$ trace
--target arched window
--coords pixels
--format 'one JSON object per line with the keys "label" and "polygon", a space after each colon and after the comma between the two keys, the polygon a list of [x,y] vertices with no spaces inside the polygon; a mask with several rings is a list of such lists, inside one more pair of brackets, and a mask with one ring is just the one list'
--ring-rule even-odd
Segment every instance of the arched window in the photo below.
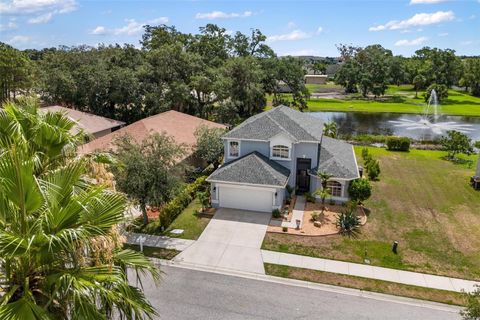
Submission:
{"label": "arched window", "polygon": [[342,184],[337,181],[328,181],[327,184],[327,188],[330,192],[330,195],[336,197],[342,197]]}
{"label": "arched window", "polygon": [[290,157],[289,147],[288,146],[280,145],[276,145],[272,147],[272,158],[276,158],[289,159]]}

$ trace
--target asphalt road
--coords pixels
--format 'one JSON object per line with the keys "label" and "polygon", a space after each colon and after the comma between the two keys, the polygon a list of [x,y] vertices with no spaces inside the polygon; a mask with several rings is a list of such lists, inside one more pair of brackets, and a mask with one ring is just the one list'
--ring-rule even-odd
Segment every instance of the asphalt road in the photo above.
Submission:
{"label": "asphalt road", "polygon": [[416,319],[426,320],[461,319],[457,313],[390,301],[386,301],[283,284],[268,282],[175,267],[163,266],[163,279],[157,288],[152,281],[144,278],[144,289],[149,299],[157,309],[161,319],[272,319],[330,319],[334,320],[347,319],[393,319],[397,320]]}

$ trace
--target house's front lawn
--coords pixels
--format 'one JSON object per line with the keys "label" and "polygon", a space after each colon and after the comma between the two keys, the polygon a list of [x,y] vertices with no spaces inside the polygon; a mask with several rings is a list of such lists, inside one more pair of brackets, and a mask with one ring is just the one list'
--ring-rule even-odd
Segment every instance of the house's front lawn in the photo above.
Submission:
{"label": "house's front lawn", "polygon": [[[444,152],[413,150],[408,153],[391,152],[378,148],[370,148],[370,153],[379,160],[382,171],[379,182],[373,182],[373,197],[364,204],[372,211],[366,225],[361,228],[362,233],[358,239],[351,239],[337,235],[322,237],[305,237],[281,234],[266,234],[263,245],[263,249],[362,263],[367,256],[372,265],[472,279],[480,279],[480,200],[480,194],[468,185],[469,178],[474,172],[473,165],[470,169],[467,164],[456,164],[443,160]],[[399,241],[399,254],[393,254],[391,248],[393,241]],[[360,148],[356,147],[357,156],[360,162]],[[470,156],[470,160],[476,161],[478,156]]]}
{"label": "house's front lawn", "polygon": [[[207,214],[198,214],[198,211],[202,208],[199,201],[196,197],[182,212],[172,223],[166,231],[166,235],[179,238],[196,240],[200,235],[203,231],[209,222],[212,216]],[[184,230],[183,234],[179,235],[175,235],[170,233],[170,231],[175,229],[182,229]]]}

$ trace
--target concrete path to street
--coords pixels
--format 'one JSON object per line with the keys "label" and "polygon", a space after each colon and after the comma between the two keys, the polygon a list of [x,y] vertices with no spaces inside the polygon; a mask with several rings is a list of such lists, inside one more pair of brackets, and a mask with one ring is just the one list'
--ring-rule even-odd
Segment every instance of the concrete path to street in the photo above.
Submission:
{"label": "concrete path to street", "polygon": [[429,288],[459,292],[463,291],[470,292],[475,289],[475,284],[480,285],[480,282],[427,274],[386,268],[360,264],[311,257],[270,251],[262,250],[263,261],[266,263],[282,265],[342,274],[386,281]]}
{"label": "concrete path to street", "polygon": [[178,250],[179,251],[183,251],[193,244],[196,241],[184,239],[172,238],[165,236],[160,236],[144,234],[134,233],[128,233],[126,236],[126,240],[127,244],[140,245],[140,241],[142,241],[144,246],[155,247]]}
{"label": "concrete path to street", "polygon": [[176,257],[175,256],[174,261],[196,265],[201,265],[241,271],[246,272],[264,274],[265,272],[260,248],[267,229],[271,214],[269,213],[254,212],[241,210],[221,208],[216,213],[207,226],[197,241]]}
{"label": "concrete path to street", "polygon": [[305,208],[306,200],[304,196],[297,196],[296,199],[295,203],[294,208],[292,211],[292,217],[290,221],[283,221],[282,223],[282,227],[295,228],[297,227],[296,222],[296,220],[300,220],[300,228],[302,227],[303,223],[303,217]]}

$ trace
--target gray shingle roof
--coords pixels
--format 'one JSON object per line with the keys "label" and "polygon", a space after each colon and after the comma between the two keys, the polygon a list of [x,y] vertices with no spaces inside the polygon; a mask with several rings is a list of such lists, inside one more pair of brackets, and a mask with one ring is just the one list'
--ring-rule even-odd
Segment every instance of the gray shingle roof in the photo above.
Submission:
{"label": "gray shingle roof", "polygon": [[208,181],[249,184],[284,187],[290,175],[290,170],[271,160],[255,151],[240,158],[225,164],[210,175],[207,179]]}
{"label": "gray shingle roof", "polygon": [[233,129],[224,136],[224,138],[237,139],[241,139],[268,140],[272,137],[280,133],[284,133],[292,138],[294,142],[307,141],[320,141],[323,134],[323,121],[306,113],[300,112],[286,106],[282,105],[249,118],[241,124]]}
{"label": "gray shingle roof", "polygon": [[354,151],[352,145],[349,144],[343,141],[324,136],[322,139],[320,151],[319,164],[317,168],[312,169],[312,172],[322,171],[330,174],[335,178],[351,179],[355,179],[359,177],[358,168]]}

